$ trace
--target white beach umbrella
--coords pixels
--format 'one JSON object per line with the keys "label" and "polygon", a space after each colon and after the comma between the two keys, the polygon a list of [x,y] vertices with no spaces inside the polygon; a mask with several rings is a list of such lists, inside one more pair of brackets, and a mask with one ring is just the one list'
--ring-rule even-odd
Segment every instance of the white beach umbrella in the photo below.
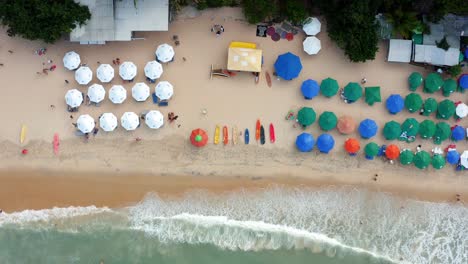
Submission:
{"label": "white beach umbrella", "polygon": [[158,46],[157,49],[155,53],[157,58],[159,62],[165,63],[169,62],[174,58],[175,52],[172,46],[169,45],[165,43]]}
{"label": "white beach umbrella", "polygon": [[88,94],[87,94],[91,102],[98,103],[104,100],[106,92],[103,86],[99,84],[92,84],[88,89]]}
{"label": "white beach umbrella", "polygon": [[91,81],[93,77],[93,73],[91,69],[89,67],[85,66],[82,66],[75,71],[75,80],[81,85],[86,85]]}
{"label": "white beach umbrella", "polygon": [[106,83],[110,82],[114,77],[114,68],[109,64],[101,64],[97,69],[96,76],[97,74],[97,77],[101,82]]}
{"label": "white beach umbrella", "polygon": [[171,98],[174,92],[173,91],[173,85],[166,81],[162,81],[158,83],[155,88],[155,92],[156,96],[162,100],[167,100]]}
{"label": "white beach umbrella", "polygon": [[460,104],[458,104],[456,108],[456,115],[461,118],[463,118],[467,116],[468,114],[468,106],[466,104],[462,103]]}
{"label": "white beach umbrella", "polygon": [[146,100],[150,95],[150,88],[145,83],[139,82],[140,83],[136,83],[132,88],[132,95],[135,100],[141,102]]}
{"label": "white beach umbrella", "polygon": [[310,55],[312,55],[316,54],[320,51],[321,47],[321,43],[319,39],[313,36],[314,37],[307,37],[303,42],[303,48],[306,53]]}
{"label": "white beach umbrella", "polygon": [[99,120],[100,126],[104,131],[109,132],[114,131],[117,126],[118,123],[117,118],[113,113],[104,113],[100,116]]}
{"label": "white beach umbrella", "polygon": [[73,108],[78,107],[82,104],[83,100],[83,93],[76,89],[70,89],[72,90],[68,90],[65,96],[65,98],[66,104]]}
{"label": "white beach umbrella", "polygon": [[120,77],[124,80],[130,80],[134,79],[137,74],[137,69],[136,65],[132,62],[130,62],[126,61],[121,64],[119,68],[119,73]]}
{"label": "white beach umbrella", "polygon": [[465,150],[460,157],[460,161],[462,166],[466,168],[468,168],[468,150]]}
{"label": "white beach umbrella", "polygon": [[309,17],[306,21],[304,25],[303,24],[303,29],[306,34],[312,36],[318,34],[321,30],[321,23],[317,18],[313,17]]}
{"label": "white beach umbrella", "polygon": [[136,113],[132,112],[126,112],[122,115],[121,119],[121,123],[122,127],[129,131],[134,130],[139,126],[139,117]]}
{"label": "white beach umbrella", "polygon": [[80,115],[77,120],[77,128],[83,133],[88,133],[92,132],[95,127],[95,122],[93,118],[90,115],[86,114],[84,115]]}
{"label": "white beach umbrella", "polygon": [[124,102],[126,100],[127,96],[127,92],[125,88],[123,86],[119,85],[113,85],[109,91],[109,98],[112,103],[116,104],[120,104]]}
{"label": "white beach umbrella", "polygon": [[63,58],[63,61],[64,67],[68,69],[69,70],[73,70],[77,69],[80,65],[81,61],[79,54],[74,51],[69,51],[71,52],[67,52]]}
{"label": "white beach umbrella", "polygon": [[145,75],[147,77],[153,80],[160,78],[163,72],[163,70],[162,66],[159,62],[155,61],[151,61],[147,63],[144,69]]}
{"label": "white beach umbrella", "polygon": [[149,128],[154,129],[159,129],[164,123],[164,118],[161,112],[160,112],[156,110],[151,110],[153,111],[149,111],[145,116],[145,122]]}

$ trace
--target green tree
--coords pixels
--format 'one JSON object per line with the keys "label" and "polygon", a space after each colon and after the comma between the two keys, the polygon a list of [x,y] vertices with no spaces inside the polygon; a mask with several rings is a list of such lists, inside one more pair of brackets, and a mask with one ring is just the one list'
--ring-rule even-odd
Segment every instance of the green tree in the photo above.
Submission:
{"label": "green tree", "polygon": [[389,23],[393,25],[393,34],[397,35],[398,34],[402,36],[403,38],[407,39],[411,38],[413,30],[422,28],[422,23],[418,20],[416,12],[407,11],[400,7],[390,12],[385,14],[385,17]]}
{"label": "green tree", "polygon": [[461,74],[462,68],[460,64],[454,66],[452,66],[448,68],[448,72],[451,76],[455,78],[456,77]]}
{"label": "green tree", "polygon": [[299,24],[303,22],[307,17],[307,12],[304,5],[303,1],[295,0],[287,0],[285,5],[285,9],[284,12],[282,12],[285,17],[294,24]]}
{"label": "green tree", "polygon": [[270,18],[277,13],[278,8],[277,1],[273,0],[243,0],[242,3],[243,11],[246,18],[249,23],[254,24],[265,21],[266,19]]}
{"label": "green tree", "polygon": [[27,39],[34,40],[39,39],[48,43],[52,43],[59,39],[65,33],[69,33],[78,25],[83,25],[91,16],[87,6],[80,5],[71,0],[16,0],[8,1],[2,0],[0,6],[0,19],[2,24],[8,27],[8,34],[11,36],[19,35]]}

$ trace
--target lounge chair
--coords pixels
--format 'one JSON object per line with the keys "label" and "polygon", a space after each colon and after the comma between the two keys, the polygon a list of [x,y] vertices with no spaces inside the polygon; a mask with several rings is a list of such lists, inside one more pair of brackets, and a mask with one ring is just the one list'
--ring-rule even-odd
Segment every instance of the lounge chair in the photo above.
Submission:
{"label": "lounge chair", "polygon": [[168,106],[168,101],[166,100],[161,100],[158,104],[158,106],[162,107],[163,106]]}
{"label": "lounge chair", "polygon": [[154,104],[158,104],[159,99],[154,92],[153,94],[152,92],[152,99]]}

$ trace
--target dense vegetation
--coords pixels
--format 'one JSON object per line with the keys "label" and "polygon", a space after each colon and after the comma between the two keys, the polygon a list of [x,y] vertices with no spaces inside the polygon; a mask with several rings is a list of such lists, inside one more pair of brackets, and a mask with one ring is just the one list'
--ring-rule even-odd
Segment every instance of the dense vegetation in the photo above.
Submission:
{"label": "dense vegetation", "polygon": [[91,16],[87,6],[83,6],[76,3],[72,0],[2,0],[0,6],[0,19],[2,24],[8,27],[8,34],[11,36],[19,35],[27,39],[34,40],[39,39],[51,44],[58,39],[65,33],[69,33],[78,25],[83,25]]}

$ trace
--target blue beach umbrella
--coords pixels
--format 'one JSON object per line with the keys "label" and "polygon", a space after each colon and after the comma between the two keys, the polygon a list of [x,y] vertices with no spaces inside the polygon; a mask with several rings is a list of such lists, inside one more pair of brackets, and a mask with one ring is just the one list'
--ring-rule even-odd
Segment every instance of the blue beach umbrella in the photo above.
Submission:
{"label": "blue beach umbrella", "polygon": [[358,129],[360,134],[362,138],[367,139],[368,139],[376,135],[378,128],[378,127],[375,121],[370,119],[364,119],[360,124]]}
{"label": "blue beach umbrella", "polygon": [[404,99],[398,94],[392,94],[387,98],[386,103],[387,110],[392,114],[396,114],[404,109]]}
{"label": "blue beach umbrella", "polygon": [[320,152],[325,153],[329,153],[330,150],[332,150],[335,144],[334,138],[329,134],[324,133],[326,134],[321,134],[317,139],[316,145]]}
{"label": "blue beach umbrella", "polygon": [[301,133],[296,139],[296,145],[300,152],[311,152],[314,146],[314,139],[312,135],[308,133]]}
{"label": "blue beach umbrella", "polygon": [[457,141],[465,139],[466,135],[466,132],[464,127],[460,126],[457,125],[451,132],[451,138],[455,141]]}
{"label": "blue beach umbrella", "polygon": [[309,79],[305,81],[304,81],[301,86],[301,91],[305,99],[309,100],[313,98],[319,94],[320,88],[319,84],[314,80]]}
{"label": "blue beach umbrella", "polygon": [[459,86],[463,89],[468,89],[468,74],[464,74],[459,80]]}
{"label": "blue beach umbrella", "polygon": [[452,164],[458,164],[458,163],[460,159],[460,154],[455,150],[451,150],[447,152],[446,159],[447,163]]}
{"label": "blue beach umbrella", "polygon": [[278,76],[286,80],[291,80],[299,76],[300,71],[301,73],[302,67],[301,61],[298,56],[289,52],[284,54],[278,56],[278,57],[274,65],[275,70]]}

